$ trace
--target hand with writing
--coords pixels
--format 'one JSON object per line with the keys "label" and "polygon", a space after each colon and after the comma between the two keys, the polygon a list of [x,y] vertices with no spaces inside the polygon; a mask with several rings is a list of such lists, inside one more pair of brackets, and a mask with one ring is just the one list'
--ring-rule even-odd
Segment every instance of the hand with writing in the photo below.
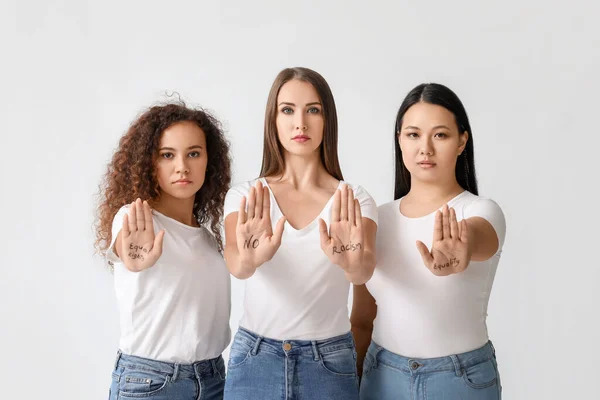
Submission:
{"label": "hand with writing", "polygon": [[138,272],[149,268],[154,265],[162,253],[162,248],[165,231],[163,229],[155,236],[151,211],[150,207],[147,202],[139,199],[131,203],[128,214],[124,215],[121,233],[121,247],[119,251],[120,258],[128,270]]}
{"label": "hand with writing", "polygon": [[[236,229],[237,247],[243,264],[257,268],[265,262],[271,260],[280,245],[285,223],[285,216],[278,221],[273,233],[270,215],[270,196],[269,189],[259,181],[255,187],[251,187],[247,199],[245,197],[241,200]],[[248,205],[246,212],[246,201]]]}
{"label": "hand with writing", "polygon": [[433,239],[431,251],[429,251],[426,245],[418,240],[416,244],[418,249],[427,268],[436,276],[446,276],[451,274],[463,272],[467,267],[471,258],[471,251],[469,247],[467,222],[464,218],[460,224],[457,222],[455,210],[445,205],[440,213],[438,209],[435,218]]}
{"label": "hand with writing", "polygon": [[363,256],[364,252],[364,235],[362,227],[362,216],[359,202],[354,197],[353,191],[347,185],[343,185],[341,190],[338,189],[334,195],[331,217],[331,222],[328,233],[326,222],[322,219],[319,219],[321,243],[321,247],[332,263],[339,265],[342,269],[348,273],[354,272],[362,267]]}

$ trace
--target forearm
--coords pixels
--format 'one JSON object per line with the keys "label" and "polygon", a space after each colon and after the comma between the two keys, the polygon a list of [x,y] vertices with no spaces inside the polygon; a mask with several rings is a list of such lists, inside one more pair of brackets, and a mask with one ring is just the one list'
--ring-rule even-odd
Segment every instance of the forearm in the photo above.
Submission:
{"label": "forearm", "polygon": [[358,375],[361,376],[362,372],[363,363],[371,341],[373,325],[362,325],[352,324],[351,328],[355,343],[357,355],[357,367]]}

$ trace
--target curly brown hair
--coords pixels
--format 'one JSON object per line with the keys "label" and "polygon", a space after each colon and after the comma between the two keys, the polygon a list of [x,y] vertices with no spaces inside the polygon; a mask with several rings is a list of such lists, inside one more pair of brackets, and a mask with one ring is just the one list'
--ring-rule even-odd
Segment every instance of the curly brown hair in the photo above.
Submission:
{"label": "curly brown hair", "polygon": [[209,225],[218,245],[220,252],[223,248],[221,231],[224,201],[231,182],[231,160],[229,152],[229,144],[225,137],[220,122],[206,110],[199,108],[189,108],[181,101],[151,107],[135,120],[121,139],[100,186],[100,204],[98,212],[95,248],[104,256],[112,240],[112,226],[114,217],[121,207],[139,198],[146,200],[151,204],[160,197],[160,190],[156,176],[155,164],[159,154],[158,150],[161,136],[164,131],[175,123],[187,121],[197,124],[203,131],[206,137],[208,159],[204,183],[196,195],[192,213],[200,225]]}

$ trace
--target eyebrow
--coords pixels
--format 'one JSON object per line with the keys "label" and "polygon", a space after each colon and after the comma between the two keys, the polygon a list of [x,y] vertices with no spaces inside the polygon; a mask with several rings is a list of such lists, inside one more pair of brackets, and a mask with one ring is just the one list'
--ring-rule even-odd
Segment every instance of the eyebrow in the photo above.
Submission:
{"label": "eyebrow", "polygon": [[[293,103],[287,102],[281,102],[279,105],[279,106],[284,105],[297,106]],[[312,103],[307,103],[306,106],[317,105],[321,105],[321,103],[319,102],[310,102]]]}
{"label": "eyebrow", "polygon": [[[431,129],[435,129],[444,128],[450,130],[450,128],[444,125],[438,125],[434,127]],[[403,129],[412,129],[419,130],[421,129],[415,126],[408,126]]]}
{"label": "eyebrow", "polygon": [[[188,146],[187,150],[196,149],[202,149],[202,146],[198,145],[194,145],[189,147]],[[163,151],[165,150],[172,151],[176,151],[176,149],[169,147],[163,147],[159,149],[159,151]]]}

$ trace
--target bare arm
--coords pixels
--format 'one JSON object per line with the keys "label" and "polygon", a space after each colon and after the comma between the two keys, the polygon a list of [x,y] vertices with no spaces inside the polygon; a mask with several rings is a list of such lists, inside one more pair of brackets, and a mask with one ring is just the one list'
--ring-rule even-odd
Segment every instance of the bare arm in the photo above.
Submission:
{"label": "bare arm", "polygon": [[375,300],[369,292],[365,285],[354,285],[353,290],[353,302],[350,320],[352,333],[355,341],[357,354],[357,368],[359,376],[362,376],[362,370],[363,364],[371,339],[373,327],[373,322],[377,313],[377,306]]}
{"label": "bare arm", "polygon": [[480,217],[473,217],[467,219],[469,235],[469,245],[470,243],[472,253],[471,258],[472,261],[484,261],[492,257],[498,250],[499,242],[497,233],[491,224],[486,220]]}

